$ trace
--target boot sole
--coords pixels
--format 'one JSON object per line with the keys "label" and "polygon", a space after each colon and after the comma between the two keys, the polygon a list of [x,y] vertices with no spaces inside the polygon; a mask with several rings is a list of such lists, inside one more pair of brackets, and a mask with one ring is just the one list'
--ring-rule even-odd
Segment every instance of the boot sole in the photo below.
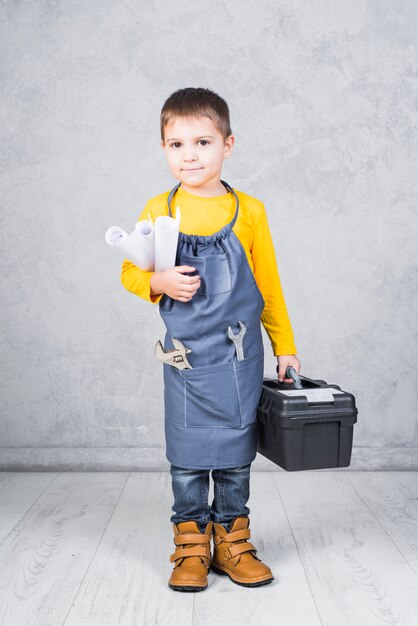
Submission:
{"label": "boot sole", "polygon": [[211,565],[210,569],[219,574],[228,576],[231,581],[241,586],[248,587],[256,587],[268,584],[274,580],[274,576],[263,580],[250,583],[250,582],[247,583],[238,581],[235,579],[227,572]]}
{"label": "boot sole", "polygon": [[190,592],[201,591],[207,589],[208,585],[204,586],[198,586],[186,585],[180,586],[169,584],[168,585],[172,590],[184,592]]}

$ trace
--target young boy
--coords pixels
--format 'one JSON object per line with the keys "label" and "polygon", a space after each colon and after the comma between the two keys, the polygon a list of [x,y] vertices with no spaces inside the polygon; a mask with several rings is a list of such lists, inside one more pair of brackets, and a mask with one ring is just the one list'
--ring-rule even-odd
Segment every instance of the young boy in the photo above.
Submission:
{"label": "young boy", "polygon": [[[187,351],[183,370],[173,363],[163,363],[166,453],[169,462],[174,500],[172,522],[176,549],[169,559],[175,565],[168,584],[172,590],[198,591],[206,589],[208,568],[226,575],[236,584],[252,587],[270,583],[274,578],[270,569],[256,554],[257,550],[248,540],[250,536],[248,509],[250,465],[257,453],[256,413],[263,382],[264,353],[260,322],[264,325],[279,365],[278,379],[291,383],[292,379],[285,378],[286,368],[292,365],[299,374],[300,366],[280,282],[272,240],[263,203],[255,198],[233,188],[220,178],[223,160],[231,156],[234,140],[231,130],[227,103],[211,90],[199,88],[185,88],[175,92],[166,100],[161,113],[161,138],[170,171],[179,182],[173,189],[148,201],[138,220],[167,215],[175,216],[175,207],[181,208],[181,221],[175,268],[160,272],[144,272],[127,260],[123,262],[121,280],[127,290],[158,305],[167,330],[164,342],[164,351],[173,350],[172,337],[181,340]],[[212,506],[208,505],[210,471],[215,485]],[[214,551],[211,561],[211,539],[213,533]]]}

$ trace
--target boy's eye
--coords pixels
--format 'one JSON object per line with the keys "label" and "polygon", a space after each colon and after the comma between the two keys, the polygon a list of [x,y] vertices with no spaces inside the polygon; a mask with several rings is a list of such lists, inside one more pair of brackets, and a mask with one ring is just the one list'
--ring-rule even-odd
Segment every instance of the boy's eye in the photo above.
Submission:
{"label": "boy's eye", "polygon": [[[172,142],[172,143],[168,145],[170,145],[170,147],[177,147],[181,145],[181,142]],[[203,140],[199,140],[199,144],[200,143],[203,145],[208,145],[210,142],[207,140],[201,139]]]}

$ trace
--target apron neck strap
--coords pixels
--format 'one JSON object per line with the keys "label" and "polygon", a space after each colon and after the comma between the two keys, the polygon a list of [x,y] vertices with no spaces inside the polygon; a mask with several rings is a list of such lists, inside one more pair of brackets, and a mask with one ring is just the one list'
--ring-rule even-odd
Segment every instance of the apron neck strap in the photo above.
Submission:
{"label": "apron neck strap", "polygon": [[[235,213],[229,225],[230,225],[232,229],[234,225],[238,216],[239,204],[239,200],[237,195],[235,191],[226,181],[220,180],[220,182],[224,185],[228,192],[232,192],[235,198],[236,202],[236,206]],[[171,205],[172,199],[175,193],[182,183],[180,181],[170,192],[167,200],[168,206],[168,213],[171,218],[172,216],[171,209]]]}

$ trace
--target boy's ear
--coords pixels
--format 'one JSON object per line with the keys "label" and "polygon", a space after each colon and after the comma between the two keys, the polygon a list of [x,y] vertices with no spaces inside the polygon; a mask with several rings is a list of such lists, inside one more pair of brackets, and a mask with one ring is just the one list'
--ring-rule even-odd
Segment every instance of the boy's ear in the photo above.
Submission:
{"label": "boy's ear", "polygon": [[226,138],[224,146],[224,158],[228,158],[231,154],[234,143],[234,139],[235,139],[233,135],[231,135]]}

